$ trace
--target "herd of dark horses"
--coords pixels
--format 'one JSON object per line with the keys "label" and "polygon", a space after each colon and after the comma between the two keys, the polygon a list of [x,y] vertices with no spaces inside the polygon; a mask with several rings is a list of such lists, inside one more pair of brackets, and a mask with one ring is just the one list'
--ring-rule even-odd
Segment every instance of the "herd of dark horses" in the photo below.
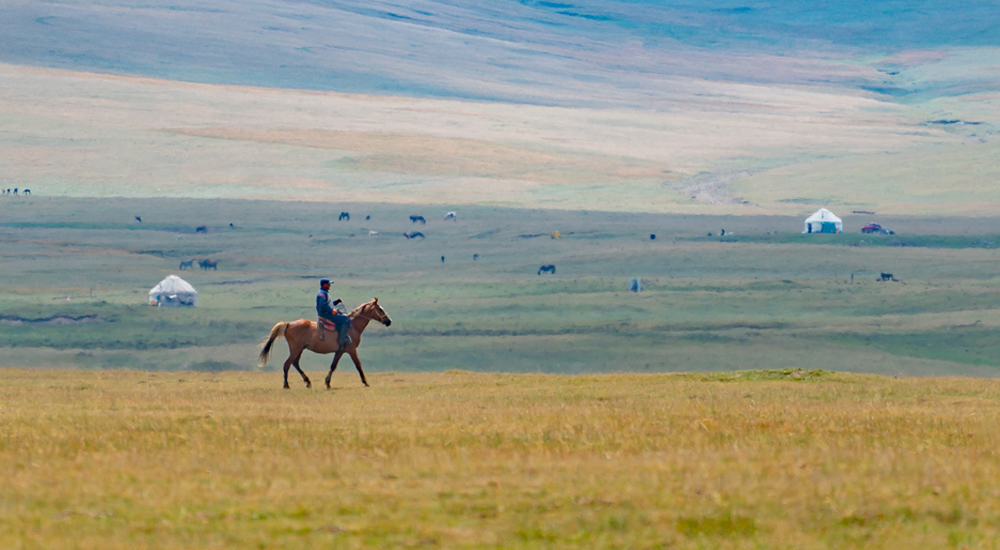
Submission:
{"label": "herd of dark horses", "polygon": [[[208,259],[198,260],[193,259],[181,261],[178,269],[182,271],[186,269],[193,269],[195,261],[202,270],[217,270],[217,261]],[[425,239],[426,237],[422,232],[418,231],[403,232],[403,235],[407,240],[416,239]],[[538,271],[538,275],[545,273],[554,275],[556,272],[556,267],[552,264],[541,265]],[[411,223],[418,223],[426,225],[427,221],[422,215],[409,215]],[[350,213],[346,211],[341,211],[338,217],[338,221],[350,221]],[[443,219],[447,220],[457,221],[457,216],[455,212],[448,212]],[[208,226],[199,226],[195,228],[195,233],[208,234]],[[139,215],[134,218],[141,223],[143,221]],[[368,232],[373,236],[378,236],[379,232]],[[473,260],[478,260],[478,254],[473,254]],[[364,219],[370,221],[371,216],[367,215]],[[234,225],[230,222],[229,227],[234,229]],[[445,259],[442,255],[442,264]],[[651,240],[656,238],[651,235]]]}
{"label": "herd of dark horses", "polygon": [[[537,275],[544,273],[555,275],[556,269],[553,264],[540,265]],[[423,239],[427,237],[420,231],[403,232],[403,236],[408,240],[420,238]],[[419,223],[423,225],[427,224],[426,218],[421,215],[410,215],[409,218],[412,224]],[[342,211],[338,217],[338,221],[350,221],[350,213],[346,211]],[[447,213],[444,217],[445,221],[451,220],[457,221],[457,213],[453,211]],[[376,237],[381,234],[376,231],[370,231],[368,235]],[[473,255],[473,261],[478,260],[478,253]],[[371,219],[370,214],[365,217],[366,221]],[[445,263],[445,258],[443,255],[440,260]],[[650,235],[650,239],[655,239],[655,235]]]}
{"label": "herd of dark horses", "polygon": [[[10,195],[19,196],[19,188],[12,188],[14,189],[7,188],[2,190],[2,195]],[[26,196],[31,194],[31,190],[26,188],[20,191],[21,195]]]}
{"label": "herd of dark horses", "polygon": [[178,270],[182,271],[186,269],[193,269],[193,266],[196,261],[202,270],[207,270],[211,269],[217,271],[218,262],[215,260],[206,259],[200,260],[190,259],[192,260],[185,260],[180,262]]}

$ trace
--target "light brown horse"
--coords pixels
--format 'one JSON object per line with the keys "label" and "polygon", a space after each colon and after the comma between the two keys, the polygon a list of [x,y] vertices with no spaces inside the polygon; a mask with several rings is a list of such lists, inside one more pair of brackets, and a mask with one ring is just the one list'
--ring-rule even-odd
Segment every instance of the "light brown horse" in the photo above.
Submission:
{"label": "light brown horse", "polygon": [[260,353],[261,366],[266,365],[273,342],[277,339],[284,337],[288,343],[290,354],[284,365],[284,388],[289,389],[288,378],[289,368],[293,365],[301,375],[307,387],[311,389],[311,382],[298,364],[303,351],[307,349],[318,354],[336,353],[325,381],[329,390],[332,375],[341,357],[346,353],[351,357],[365,386],[369,386],[357,354],[357,349],[361,340],[361,335],[371,320],[377,321],[388,327],[392,321],[379,304],[378,299],[374,299],[356,308],[349,314],[351,325],[349,332],[352,342],[342,346],[338,345],[336,331],[326,331],[325,340],[320,341],[316,321],[302,319],[292,322],[279,322],[272,329],[268,339]]}

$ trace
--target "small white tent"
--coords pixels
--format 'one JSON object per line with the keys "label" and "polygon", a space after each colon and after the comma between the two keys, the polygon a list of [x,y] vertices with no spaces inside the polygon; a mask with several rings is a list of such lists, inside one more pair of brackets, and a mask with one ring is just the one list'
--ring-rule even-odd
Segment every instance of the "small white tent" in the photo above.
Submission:
{"label": "small white tent", "polygon": [[153,288],[149,292],[149,304],[164,307],[197,306],[198,298],[198,293],[191,285],[176,275],[169,275]]}
{"label": "small white tent", "polygon": [[805,228],[803,233],[839,233],[843,231],[843,224],[841,219],[825,208],[821,208],[805,220]]}

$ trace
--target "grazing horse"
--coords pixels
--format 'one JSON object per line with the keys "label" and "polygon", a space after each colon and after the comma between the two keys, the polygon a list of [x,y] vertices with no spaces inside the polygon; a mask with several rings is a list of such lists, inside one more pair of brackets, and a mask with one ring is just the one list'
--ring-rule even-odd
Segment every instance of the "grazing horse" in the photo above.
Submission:
{"label": "grazing horse", "polygon": [[421,238],[425,238],[425,237],[421,232],[417,232],[415,231],[413,232],[409,232],[402,234],[408,239]]}
{"label": "grazing horse", "polygon": [[452,211],[450,212],[449,212],[445,215],[444,220],[446,221],[450,219],[456,221],[457,221],[457,216],[456,212]]}
{"label": "grazing horse", "polygon": [[550,273],[554,275],[556,273],[556,269],[554,265],[552,264],[547,264],[549,265],[544,265],[540,267],[538,271],[538,275],[540,275],[544,272]]}
{"label": "grazing horse", "polygon": [[185,260],[180,262],[178,270],[182,271],[186,269],[193,269],[193,265],[195,261],[196,260],[193,259],[189,260]]}
{"label": "grazing horse", "polygon": [[266,364],[275,339],[284,337],[289,347],[289,356],[284,363],[284,388],[289,390],[288,375],[290,367],[294,366],[303,378],[307,388],[311,388],[311,382],[299,366],[300,358],[304,350],[308,349],[318,354],[336,353],[329,372],[325,379],[326,386],[329,390],[332,375],[339,361],[344,354],[349,355],[354,363],[364,385],[369,386],[356,351],[361,341],[361,335],[371,320],[378,321],[388,328],[392,321],[380,305],[376,298],[354,309],[349,315],[351,319],[349,333],[352,343],[339,346],[335,337],[320,341],[316,321],[304,319],[292,322],[279,322],[273,328],[259,355],[261,367]]}
{"label": "grazing horse", "polygon": [[30,195],[31,193],[30,189],[25,188],[22,193],[24,194],[22,195]]}
{"label": "grazing horse", "polygon": [[350,221],[350,215],[348,212],[344,211],[345,212],[341,212],[338,218],[338,221]]}
{"label": "grazing horse", "polygon": [[199,265],[203,271],[204,270],[212,269],[217,271],[217,261],[206,259],[199,261]]}
{"label": "grazing horse", "polygon": [[207,226],[200,226],[195,229],[196,233],[203,233],[207,234],[208,231]]}
{"label": "grazing horse", "polygon": [[426,224],[426,221],[423,216],[415,215],[411,215],[409,216],[411,223],[421,222],[419,223],[423,224]]}

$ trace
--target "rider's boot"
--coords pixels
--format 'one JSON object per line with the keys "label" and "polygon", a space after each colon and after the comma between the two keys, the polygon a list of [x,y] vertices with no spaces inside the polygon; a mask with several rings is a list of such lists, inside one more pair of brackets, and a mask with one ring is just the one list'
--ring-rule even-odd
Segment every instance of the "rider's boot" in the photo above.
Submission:
{"label": "rider's boot", "polygon": [[348,334],[350,327],[350,323],[343,323],[337,327],[338,331],[338,344],[343,345],[351,344],[352,340]]}

